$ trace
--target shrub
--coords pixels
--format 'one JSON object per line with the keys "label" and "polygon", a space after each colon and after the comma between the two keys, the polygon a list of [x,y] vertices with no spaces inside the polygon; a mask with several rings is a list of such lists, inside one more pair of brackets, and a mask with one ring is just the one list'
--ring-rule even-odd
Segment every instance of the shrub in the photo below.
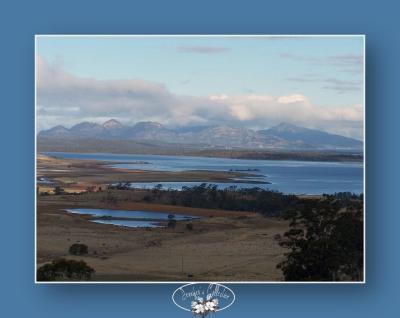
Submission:
{"label": "shrub", "polygon": [[274,237],[275,240],[278,241],[282,240],[282,238],[281,234],[275,234]]}
{"label": "shrub", "polygon": [[142,200],[146,202],[152,202],[153,201],[153,197],[149,195],[145,195]]}
{"label": "shrub", "polygon": [[187,230],[191,231],[192,229],[193,231],[193,224],[191,223],[187,223],[186,226]]}
{"label": "shrub", "polygon": [[102,202],[106,203],[107,204],[114,205],[116,204],[118,200],[117,197],[110,192],[109,191],[104,195],[102,196],[101,201]]}
{"label": "shrub", "polygon": [[54,260],[50,263],[44,265],[37,269],[37,281],[52,281],[69,279],[70,280],[90,280],[92,275],[95,271],[83,261],[67,260],[62,258]]}
{"label": "shrub", "polygon": [[54,194],[56,195],[60,195],[65,194],[65,192],[63,188],[60,187],[62,186],[56,186],[54,189]]}
{"label": "shrub", "polygon": [[168,222],[167,226],[169,227],[167,228],[171,228],[174,229],[176,226],[177,221],[174,219],[170,219]]}
{"label": "shrub", "polygon": [[74,243],[76,244],[71,245],[69,249],[69,253],[72,255],[81,255],[88,254],[88,246],[84,244]]}

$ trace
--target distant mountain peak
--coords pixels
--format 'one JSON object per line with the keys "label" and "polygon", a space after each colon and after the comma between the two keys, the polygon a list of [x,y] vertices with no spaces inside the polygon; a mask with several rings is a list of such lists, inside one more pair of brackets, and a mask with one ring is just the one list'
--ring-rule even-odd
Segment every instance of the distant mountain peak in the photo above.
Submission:
{"label": "distant mountain peak", "polygon": [[165,127],[161,124],[157,122],[151,121],[142,121],[144,122],[140,122],[136,123],[135,127],[139,128],[156,128],[160,129]]}
{"label": "distant mountain peak", "polygon": [[52,128],[50,129],[53,130],[68,130],[65,126],[61,125],[58,125]]}
{"label": "distant mountain peak", "polygon": [[226,125],[217,125],[173,128],[164,126],[160,123],[152,121],[137,122],[134,126],[125,126],[115,119],[111,119],[101,124],[86,121],[78,124],[69,129],[59,125],[39,133],[39,137],[54,138],[86,138],[141,141],[174,144],[184,144],[231,148],[262,149],[274,148],[291,149],[362,149],[363,144],[361,141],[319,130],[302,127],[291,123],[284,122],[265,130],[256,131],[251,129],[240,127],[234,127]]}
{"label": "distant mountain peak", "polygon": [[295,131],[301,128],[291,123],[283,122],[271,128],[272,129],[278,131]]}
{"label": "distant mountain peak", "polygon": [[61,125],[58,125],[54,127],[47,130],[44,130],[39,133],[40,136],[48,136],[53,137],[51,136],[60,137],[65,137],[69,135],[69,130],[65,127]]}
{"label": "distant mountain peak", "polygon": [[71,130],[76,129],[89,127],[93,127],[100,126],[99,124],[93,122],[85,121],[80,123],[79,123],[75,125],[72,128],[71,126]]}
{"label": "distant mountain peak", "polygon": [[123,126],[120,122],[114,119],[111,119],[109,120],[105,122],[104,122],[102,126],[107,129],[113,129],[122,128]]}
{"label": "distant mountain peak", "polygon": [[315,129],[297,126],[293,124],[284,122],[267,130],[258,131],[263,135],[268,137],[273,136],[280,138],[286,142],[292,147],[326,149],[360,149],[362,146],[362,142],[358,140],[338,135]]}

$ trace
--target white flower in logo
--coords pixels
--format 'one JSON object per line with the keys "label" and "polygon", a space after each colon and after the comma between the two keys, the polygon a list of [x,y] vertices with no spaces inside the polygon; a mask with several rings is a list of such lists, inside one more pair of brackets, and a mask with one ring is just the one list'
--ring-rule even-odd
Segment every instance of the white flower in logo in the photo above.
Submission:
{"label": "white flower in logo", "polygon": [[215,312],[218,308],[218,299],[213,299],[211,295],[207,295],[206,301],[203,300],[203,298],[199,298],[195,301],[192,301],[191,305],[192,311],[195,315],[199,315],[203,317],[205,317],[208,313],[213,312]]}
{"label": "white flower in logo", "polygon": [[216,308],[217,310],[218,304],[218,300],[216,299],[212,299],[208,300],[205,304],[205,306],[206,310],[210,311],[215,312]]}
{"label": "white flower in logo", "polygon": [[194,309],[194,312],[197,314],[203,314],[205,311],[205,306],[202,304],[197,304]]}

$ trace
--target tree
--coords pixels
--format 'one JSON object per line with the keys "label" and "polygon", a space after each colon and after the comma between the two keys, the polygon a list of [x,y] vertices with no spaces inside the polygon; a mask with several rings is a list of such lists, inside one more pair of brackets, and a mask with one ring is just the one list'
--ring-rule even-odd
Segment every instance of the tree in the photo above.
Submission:
{"label": "tree", "polygon": [[60,188],[62,187],[58,185],[56,186],[55,186],[54,190],[54,194],[57,195],[61,195],[65,193],[64,189],[62,188]]}
{"label": "tree", "polygon": [[45,281],[70,280],[90,280],[92,275],[95,271],[83,261],[67,260],[63,258],[54,260],[40,267],[37,271],[37,281]]}
{"label": "tree", "polygon": [[363,262],[363,234],[362,211],[362,203],[356,202],[343,208],[341,201],[333,199],[324,199],[319,201],[313,200],[304,203],[302,208],[295,210],[288,211],[284,218],[290,220],[290,229],[284,235],[284,239],[278,244],[291,250],[286,255],[286,259],[277,265],[283,272],[286,281],[325,281],[348,280],[362,280]]}
{"label": "tree", "polygon": [[91,193],[95,191],[96,187],[97,186],[87,186],[86,191],[89,193]]}
{"label": "tree", "polygon": [[168,228],[170,228],[174,229],[176,226],[177,221],[174,219],[170,219],[167,224]]}
{"label": "tree", "polygon": [[81,255],[88,254],[88,246],[84,244],[74,243],[76,244],[71,245],[69,249],[69,253],[72,255]]}
{"label": "tree", "polygon": [[193,229],[193,224],[191,223],[187,223],[186,226],[187,230],[192,231]]}
{"label": "tree", "polygon": [[106,191],[108,192],[106,194],[102,196],[101,201],[102,202],[103,202],[110,205],[115,205],[118,201],[117,197],[110,191]]}

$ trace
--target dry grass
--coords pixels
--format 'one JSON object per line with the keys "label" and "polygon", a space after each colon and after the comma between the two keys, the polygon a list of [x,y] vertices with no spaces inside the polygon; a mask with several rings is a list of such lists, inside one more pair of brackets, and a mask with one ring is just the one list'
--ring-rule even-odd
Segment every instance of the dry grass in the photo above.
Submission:
{"label": "dry grass", "polygon": [[[59,257],[84,260],[96,270],[94,281],[187,281],[191,280],[220,281],[279,281],[283,279],[281,272],[275,268],[285,252],[274,238],[276,234],[282,234],[289,228],[286,222],[265,218],[255,213],[205,209],[135,202],[135,195],[144,195],[137,191],[125,191],[134,197],[120,199],[115,205],[109,205],[101,200],[104,193],[91,193],[80,195],[38,196],[37,217],[37,260],[38,266]],[[188,180],[193,180],[206,178],[211,182],[244,175],[239,173],[196,171],[192,172],[172,173],[137,171],[121,171],[109,168],[105,164],[91,161],[56,159],[38,155],[38,174],[54,180],[69,192],[76,192],[84,190],[89,186],[101,186],[114,181]],[[175,229],[157,228],[148,229],[140,228],[129,228],[90,222],[88,216],[68,214],[63,209],[79,207],[106,208],[130,210],[153,211],[201,216],[201,220],[192,220],[193,231],[186,229],[187,220],[178,222]],[[69,246],[77,242],[83,243],[89,246],[89,254],[85,256],[68,256]],[[38,191],[50,191],[52,187],[44,184]]]}

